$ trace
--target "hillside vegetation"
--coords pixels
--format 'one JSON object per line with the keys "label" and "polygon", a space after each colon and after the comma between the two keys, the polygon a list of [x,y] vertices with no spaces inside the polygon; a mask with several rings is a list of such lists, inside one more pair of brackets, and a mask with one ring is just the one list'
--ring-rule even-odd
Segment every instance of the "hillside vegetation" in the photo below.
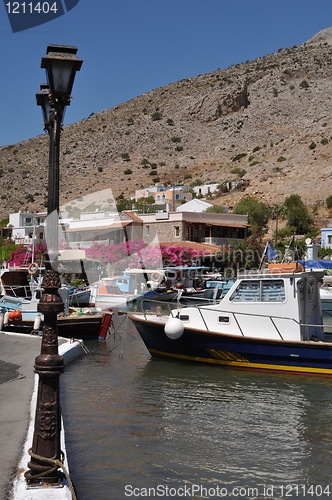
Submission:
{"label": "hillside vegetation", "polygon": [[[233,180],[241,181],[235,190],[222,194],[214,203],[233,206],[246,194],[254,196],[269,205],[282,204],[286,196],[297,192],[308,206],[323,206],[327,197],[332,194],[332,27],[319,33],[302,45],[279,50],[275,53],[207,74],[191,77],[185,80],[156,89],[115,107],[91,115],[80,122],[64,127],[61,144],[60,203],[66,205],[80,196],[107,188],[112,188],[114,199],[122,194],[128,199],[137,189],[159,182],[168,184],[181,183],[188,185],[197,182],[222,184]],[[11,212],[28,209],[37,211],[44,210],[47,191],[48,136],[44,134],[18,144],[0,148],[1,201],[0,218],[5,218]],[[322,224],[329,224],[329,211],[324,210]]]}

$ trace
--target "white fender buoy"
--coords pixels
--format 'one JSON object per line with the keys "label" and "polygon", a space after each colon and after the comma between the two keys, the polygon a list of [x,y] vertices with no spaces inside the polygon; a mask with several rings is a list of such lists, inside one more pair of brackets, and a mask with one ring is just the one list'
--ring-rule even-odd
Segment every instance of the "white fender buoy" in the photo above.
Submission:
{"label": "white fender buoy", "polygon": [[33,328],[33,330],[37,330],[39,331],[41,323],[41,317],[39,313],[35,318]]}
{"label": "white fender buoy", "polygon": [[184,329],[184,326],[181,320],[177,318],[172,318],[167,321],[167,322],[164,328],[165,333],[168,338],[175,340],[181,337],[183,333]]}
{"label": "white fender buoy", "polygon": [[2,330],[4,323],[4,314],[2,313],[0,313],[0,330]]}
{"label": "white fender buoy", "polygon": [[9,322],[9,313],[7,310],[4,315],[4,323],[3,321],[4,326],[7,326]]}

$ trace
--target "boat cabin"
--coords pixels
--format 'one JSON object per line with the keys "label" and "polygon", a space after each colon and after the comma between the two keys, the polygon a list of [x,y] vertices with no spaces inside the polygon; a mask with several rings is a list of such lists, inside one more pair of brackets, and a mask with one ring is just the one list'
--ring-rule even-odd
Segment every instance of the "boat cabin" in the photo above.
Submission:
{"label": "boat cabin", "polygon": [[313,340],[324,340],[321,304],[319,292],[319,282],[324,274],[319,272],[300,272],[302,273],[264,274],[248,274],[239,277],[218,305],[205,306],[200,308],[188,308],[180,310],[178,316],[190,329],[205,329],[213,331],[219,330],[226,334],[255,338],[278,339],[293,341]]}

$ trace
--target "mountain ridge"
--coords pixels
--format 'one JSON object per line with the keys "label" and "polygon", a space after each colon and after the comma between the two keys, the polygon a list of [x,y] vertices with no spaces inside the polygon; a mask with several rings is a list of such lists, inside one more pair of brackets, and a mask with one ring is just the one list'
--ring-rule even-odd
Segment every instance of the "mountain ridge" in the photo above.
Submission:
{"label": "mountain ridge", "polygon": [[[326,28],[303,44],[207,74],[191,77],[145,93],[117,106],[91,115],[79,122],[64,127],[61,138],[60,175],[60,205],[73,204],[76,198],[101,189],[111,188],[115,199],[119,196],[130,198],[137,189],[156,183],[174,184],[213,183],[224,185],[232,181],[238,184],[238,188],[212,200],[216,204],[233,206],[245,195],[251,195],[270,205],[282,204],[286,196],[295,193],[300,194],[306,205],[323,207],[326,199],[332,192],[332,28]],[[0,148],[1,203],[0,217],[5,218],[9,213],[21,210],[45,211],[47,183],[48,137],[44,134],[17,144]]]}

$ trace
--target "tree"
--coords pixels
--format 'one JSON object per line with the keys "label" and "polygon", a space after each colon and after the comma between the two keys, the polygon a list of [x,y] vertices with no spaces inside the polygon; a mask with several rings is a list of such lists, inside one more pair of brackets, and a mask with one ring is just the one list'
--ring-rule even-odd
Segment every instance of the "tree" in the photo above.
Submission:
{"label": "tree", "polygon": [[267,205],[248,195],[241,200],[233,209],[233,213],[240,214],[248,214],[248,222],[252,228],[263,228],[267,224],[269,215],[269,209]]}
{"label": "tree", "polygon": [[207,213],[225,213],[225,207],[218,205],[214,205],[210,207],[209,207],[204,211]]}
{"label": "tree", "polygon": [[294,227],[297,234],[304,234],[310,230],[313,223],[313,219],[304,203],[303,202],[300,195],[294,194],[286,198],[284,204],[286,212],[287,219],[287,223],[288,227]]}
{"label": "tree", "polygon": [[132,200],[128,200],[124,199],[123,193],[116,198],[116,204],[117,210],[119,213],[123,211],[130,210],[132,209],[132,204],[133,204]]}
{"label": "tree", "polygon": [[153,196],[148,196],[150,197],[143,197],[138,199],[134,204],[134,209],[138,211],[138,213],[155,213],[158,209],[158,208],[155,203],[155,200]]}

